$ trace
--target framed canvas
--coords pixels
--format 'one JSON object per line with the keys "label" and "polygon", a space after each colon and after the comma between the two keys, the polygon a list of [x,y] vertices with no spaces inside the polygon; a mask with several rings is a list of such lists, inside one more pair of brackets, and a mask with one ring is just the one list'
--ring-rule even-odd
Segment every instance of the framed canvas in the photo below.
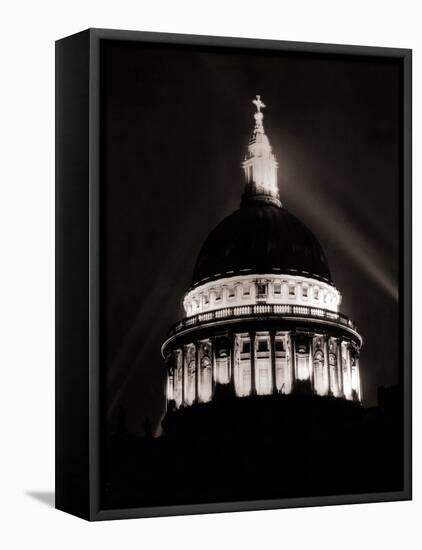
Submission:
{"label": "framed canvas", "polygon": [[56,42],[56,507],[89,520],[400,500],[411,499],[411,50],[91,29]]}

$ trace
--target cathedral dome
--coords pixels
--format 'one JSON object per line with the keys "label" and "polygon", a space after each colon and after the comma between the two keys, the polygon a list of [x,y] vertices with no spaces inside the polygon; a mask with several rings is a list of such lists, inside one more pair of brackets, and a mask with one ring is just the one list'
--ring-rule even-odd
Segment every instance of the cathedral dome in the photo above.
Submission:
{"label": "cathedral dome", "polygon": [[202,246],[194,269],[192,285],[183,297],[183,307],[186,315],[172,327],[162,347],[162,353],[167,363],[167,400],[170,411],[200,403],[244,397],[312,392],[319,395],[361,400],[359,357],[362,340],[350,319],[340,313],[341,294],[333,285],[326,257],[316,237],[303,223],[283,207],[277,182],[278,163],[264,130],[262,110],[265,106],[258,94],[253,102],[257,110],[254,115],[255,125],[242,166],[245,178],[245,185],[240,208],[227,217],[212,230]]}
{"label": "cathedral dome", "polygon": [[194,269],[192,286],[227,276],[254,274],[275,273],[304,276],[332,283],[327,260],[318,240],[306,226],[284,208],[273,203],[260,200],[244,199],[241,207],[222,221],[209,235],[202,247]]}

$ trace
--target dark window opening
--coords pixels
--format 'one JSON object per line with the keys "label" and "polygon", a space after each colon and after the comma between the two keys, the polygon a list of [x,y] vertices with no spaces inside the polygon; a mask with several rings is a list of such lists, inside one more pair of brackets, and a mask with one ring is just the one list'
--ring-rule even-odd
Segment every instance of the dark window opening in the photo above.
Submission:
{"label": "dark window opening", "polygon": [[267,294],[267,284],[265,283],[257,283],[257,293],[258,297],[265,297]]}
{"label": "dark window opening", "polygon": [[250,353],[250,342],[243,342],[242,349],[242,353]]}
{"label": "dark window opening", "polygon": [[284,346],[284,344],[282,340],[276,340],[275,343],[275,350],[278,352],[283,352],[285,351]]}
{"label": "dark window opening", "polygon": [[258,343],[258,352],[268,352],[269,350],[268,345],[268,341],[266,340],[259,340]]}

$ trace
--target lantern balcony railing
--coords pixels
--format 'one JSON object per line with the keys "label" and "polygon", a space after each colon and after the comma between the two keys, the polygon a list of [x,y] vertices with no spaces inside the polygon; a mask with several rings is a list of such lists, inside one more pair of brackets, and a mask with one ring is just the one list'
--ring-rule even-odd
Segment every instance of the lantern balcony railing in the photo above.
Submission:
{"label": "lantern balcony railing", "polygon": [[342,314],[320,308],[305,306],[282,304],[256,304],[250,305],[228,307],[183,318],[173,326],[169,332],[168,336],[172,336],[186,329],[217,321],[233,319],[238,319],[254,317],[258,319],[264,317],[269,317],[273,318],[279,316],[283,318],[307,318],[311,319],[324,320],[342,325],[356,332],[356,325],[346,316]]}

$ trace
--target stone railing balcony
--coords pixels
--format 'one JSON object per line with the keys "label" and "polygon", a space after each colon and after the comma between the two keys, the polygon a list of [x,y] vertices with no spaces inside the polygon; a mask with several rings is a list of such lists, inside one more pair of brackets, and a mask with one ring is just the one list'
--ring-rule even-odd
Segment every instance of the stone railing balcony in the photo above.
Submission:
{"label": "stone railing balcony", "polygon": [[254,317],[259,319],[261,317],[276,317],[311,318],[321,320],[325,320],[342,325],[356,332],[356,326],[349,318],[344,315],[320,308],[304,306],[269,304],[259,304],[255,305],[228,307],[208,312],[198,314],[194,316],[184,318],[173,326],[169,333],[170,337],[188,328],[205,324],[214,321],[226,320],[237,318],[245,318]]}

